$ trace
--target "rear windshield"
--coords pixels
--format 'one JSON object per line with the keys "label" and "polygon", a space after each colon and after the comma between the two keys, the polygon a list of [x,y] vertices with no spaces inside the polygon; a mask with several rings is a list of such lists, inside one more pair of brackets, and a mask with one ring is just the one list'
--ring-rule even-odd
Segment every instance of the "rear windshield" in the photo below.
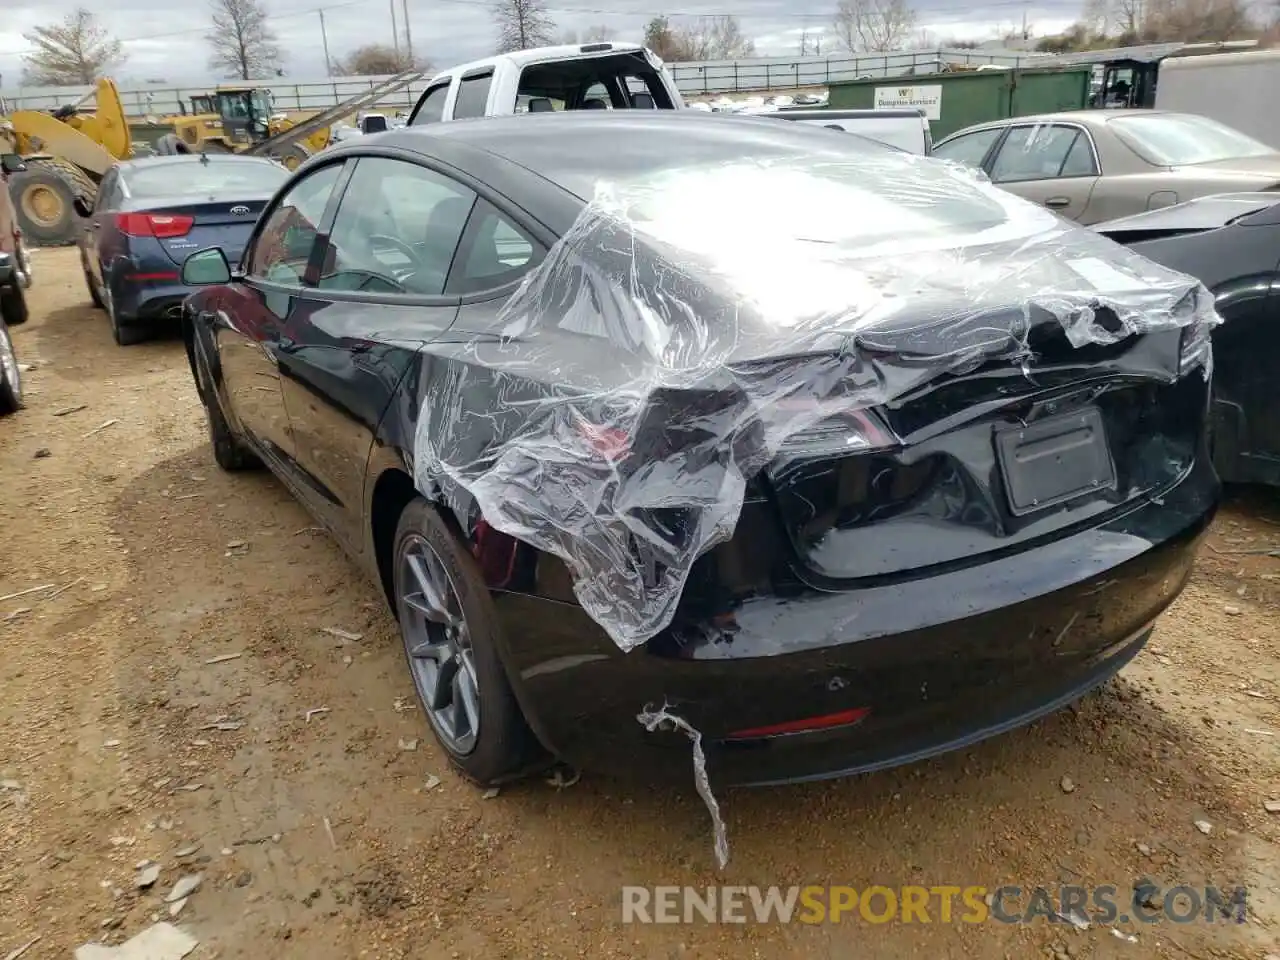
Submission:
{"label": "rear windshield", "polygon": [[287,169],[268,161],[219,159],[206,162],[192,160],[138,167],[126,175],[129,193],[137,197],[169,196],[174,194],[239,192],[248,196],[271,195],[289,176]]}
{"label": "rear windshield", "polygon": [[521,73],[514,112],[555,112],[580,109],[672,109],[674,105],[659,73],[641,52],[627,52],[614,55],[557,61],[527,66]]}
{"label": "rear windshield", "polygon": [[1130,116],[1111,119],[1109,126],[1121,140],[1151,164],[1166,166],[1178,166],[1260,156],[1273,153],[1272,148],[1228,126],[1204,117],[1180,114],[1153,114],[1145,116]]}

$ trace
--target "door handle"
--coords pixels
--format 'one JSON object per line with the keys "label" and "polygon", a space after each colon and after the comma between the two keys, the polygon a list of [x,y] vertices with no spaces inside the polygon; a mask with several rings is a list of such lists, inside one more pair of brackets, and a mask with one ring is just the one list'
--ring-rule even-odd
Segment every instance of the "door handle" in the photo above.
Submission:
{"label": "door handle", "polygon": [[1052,197],[1044,201],[1044,205],[1050,208],[1062,208],[1068,206],[1070,202],[1069,198],[1065,197]]}

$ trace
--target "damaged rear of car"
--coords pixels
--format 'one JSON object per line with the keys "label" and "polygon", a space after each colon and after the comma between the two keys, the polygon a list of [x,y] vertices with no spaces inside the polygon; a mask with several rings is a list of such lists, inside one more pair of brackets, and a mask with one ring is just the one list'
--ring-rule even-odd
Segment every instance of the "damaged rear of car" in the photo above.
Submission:
{"label": "damaged rear of car", "polygon": [[[526,719],[552,753],[588,768],[667,767],[697,730],[713,781],[756,784],[850,774],[957,748],[1055,710],[1111,676],[1141,648],[1157,616],[1179,593],[1217,498],[1217,482],[1204,449],[1212,301],[1195,280],[1160,267],[946,164],[812,131],[757,132],[751,121],[678,119],[647,124],[645,150],[621,151],[604,178],[557,157],[578,127],[559,129],[556,149],[510,147],[514,160],[586,201],[571,227],[489,327],[450,330],[452,343],[427,348],[447,372],[425,388],[414,446],[417,488],[439,492],[469,530],[485,533],[477,549],[505,624],[502,658]],[[620,143],[640,130],[613,124]]]}
{"label": "damaged rear of car", "polygon": [[313,160],[268,204],[238,272],[215,249],[194,255],[212,287],[187,300],[185,337],[219,463],[231,470],[260,459],[378,576],[397,615],[422,711],[448,756],[473,781],[498,784],[552,755],[582,768],[688,777],[690,745],[714,784],[767,783],[855,773],[956,748],[1043,715],[1105,680],[1133,656],[1184,583],[1218,495],[1204,440],[1214,306],[1201,285],[980,180],[962,168],[822,128],[676,111],[571,111],[561,115],[431,124],[341,143]]}

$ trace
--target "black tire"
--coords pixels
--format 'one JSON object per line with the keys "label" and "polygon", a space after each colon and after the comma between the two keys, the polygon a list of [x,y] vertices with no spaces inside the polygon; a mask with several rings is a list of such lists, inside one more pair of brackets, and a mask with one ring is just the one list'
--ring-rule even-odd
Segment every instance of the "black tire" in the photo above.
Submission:
{"label": "black tire", "polygon": [[[74,241],[76,232],[76,218],[73,204],[75,195],[73,185],[67,179],[45,166],[32,161],[26,170],[10,175],[9,187],[19,226],[24,235],[37,244],[48,246],[66,245]],[[46,191],[50,194],[49,203],[59,204],[47,218],[37,217],[37,207],[45,205],[36,201],[36,195]]]}
{"label": "black tire", "polygon": [[26,323],[29,318],[29,310],[26,300],[24,291],[20,285],[14,285],[0,290],[0,319],[6,325],[11,327]]}
{"label": "black tire", "polygon": [[422,690],[414,683],[428,724],[451,764],[466,778],[481,786],[492,786],[520,777],[548,760],[526,723],[512,690],[498,652],[499,625],[495,608],[477,563],[432,504],[419,496],[407,505],[398,522],[392,559],[395,602],[408,661],[409,657],[405,624],[409,614],[404,599],[407,589],[404,571],[406,550],[423,540],[442,565],[449,578],[467,627],[475,668],[480,720],[473,747],[464,755],[458,754],[436,730]]}
{"label": "black tire", "polygon": [[236,472],[262,467],[261,461],[232,430],[221,409],[220,402],[212,385],[212,381],[202,359],[197,358],[194,364],[198,394],[205,408],[211,445],[216,463],[225,471]]}
{"label": "black tire", "polygon": [[167,156],[190,154],[192,151],[191,147],[175,134],[171,133],[163,136],[157,140],[154,148],[156,155]]}
{"label": "black tire", "polygon": [[135,321],[131,322],[120,318],[115,307],[114,300],[109,289],[106,289],[105,307],[114,340],[121,347],[135,345],[144,341],[149,338],[149,331],[141,324]]}
{"label": "black tire", "polygon": [[287,147],[280,153],[272,154],[271,158],[292,172],[297,170],[301,165],[311,158],[312,154],[308,147],[301,143],[294,143]]}
{"label": "black tire", "polygon": [[7,415],[20,410],[24,406],[21,375],[17,367],[16,354],[6,324],[0,320],[0,415]]}
{"label": "black tire", "polygon": [[99,291],[96,283],[89,269],[82,250],[81,257],[83,274],[93,305],[98,308],[105,310],[105,303]]}

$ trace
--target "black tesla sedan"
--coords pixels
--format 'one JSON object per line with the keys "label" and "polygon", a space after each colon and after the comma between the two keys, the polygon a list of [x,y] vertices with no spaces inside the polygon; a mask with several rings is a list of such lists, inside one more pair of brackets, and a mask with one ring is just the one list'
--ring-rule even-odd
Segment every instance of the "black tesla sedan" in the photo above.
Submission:
{"label": "black tesla sedan", "polygon": [[1280,485],[1280,417],[1275,408],[1275,384],[1280,381],[1280,340],[1276,334],[1276,320],[1280,313],[1280,195],[1264,192],[1214,195],[1093,226],[1095,230],[1161,264],[1199,278],[1213,295],[1224,323],[1213,331],[1214,367],[1211,431],[1214,465],[1223,482]]}
{"label": "black tesla sedan", "polygon": [[[1133,656],[1182,587],[1218,497],[1205,446],[1207,327],[1216,321],[1201,286],[946,165],[823,128],[685,113],[639,117],[603,112],[478,120],[411,128],[345,142],[304,164],[267,206],[236,270],[216,248],[188,258],[183,281],[208,285],[185,302],[184,336],[217,461],[230,470],[264,461],[382,586],[398,618],[413,679],[432,730],[455,764],[476,782],[499,783],[553,757],[590,770],[688,773],[689,730],[697,730],[716,783],[756,784],[852,774],[964,746],[1057,709],[1108,678]],[[639,723],[664,709],[682,722]]]}

